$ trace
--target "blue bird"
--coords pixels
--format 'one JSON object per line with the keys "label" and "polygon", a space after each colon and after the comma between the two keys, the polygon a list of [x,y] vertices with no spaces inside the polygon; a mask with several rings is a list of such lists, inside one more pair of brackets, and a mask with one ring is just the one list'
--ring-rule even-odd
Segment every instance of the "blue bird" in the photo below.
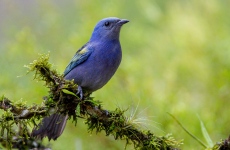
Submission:
{"label": "blue bird", "polygon": [[[120,19],[115,17],[111,17],[100,20],[95,27],[91,37],[89,41],[83,46],[78,50],[66,68],[64,72],[64,76],[66,80],[70,80],[74,79],[74,81],[78,86],[78,90],[77,94],[79,94],[80,98],[83,99],[83,91],[91,93],[101,88],[109,81],[116,71],[121,62],[122,54],[119,38],[121,26],[130,21],[124,19]],[[38,126],[34,128],[31,135],[38,138],[43,138],[47,136],[49,140],[56,140],[62,133],[65,127],[68,117],[60,114],[52,114],[51,116],[45,117],[42,121]]]}

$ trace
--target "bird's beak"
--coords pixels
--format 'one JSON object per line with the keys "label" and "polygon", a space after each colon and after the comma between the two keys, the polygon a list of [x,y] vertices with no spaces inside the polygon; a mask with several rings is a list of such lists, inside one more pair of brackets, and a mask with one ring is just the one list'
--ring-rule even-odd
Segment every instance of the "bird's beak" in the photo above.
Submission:
{"label": "bird's beak", "polygon": [[130,21],[126,19],[122,19],[116,23],[119,25],[120,25],[120,26],[129,22]]}

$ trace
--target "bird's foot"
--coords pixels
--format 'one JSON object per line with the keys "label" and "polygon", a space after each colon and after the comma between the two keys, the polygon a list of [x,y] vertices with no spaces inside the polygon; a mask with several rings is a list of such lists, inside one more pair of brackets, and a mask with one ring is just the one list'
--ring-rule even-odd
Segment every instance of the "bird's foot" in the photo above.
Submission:
{"label": "bird's foot", "polygon": [[83,99],[83,91],[81,86],[78,86],[77,92],[76,95],[79,95],[81,100]]}

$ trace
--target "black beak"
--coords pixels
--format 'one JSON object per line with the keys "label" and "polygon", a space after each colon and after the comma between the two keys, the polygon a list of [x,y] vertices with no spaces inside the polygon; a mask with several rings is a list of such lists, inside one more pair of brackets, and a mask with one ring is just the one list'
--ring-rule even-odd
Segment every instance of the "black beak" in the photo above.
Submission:
{"label": "black beak", "polygon": [[126,19],[122,19],[116,23],[121,26],[124,24],[128,23],[130,21]]}

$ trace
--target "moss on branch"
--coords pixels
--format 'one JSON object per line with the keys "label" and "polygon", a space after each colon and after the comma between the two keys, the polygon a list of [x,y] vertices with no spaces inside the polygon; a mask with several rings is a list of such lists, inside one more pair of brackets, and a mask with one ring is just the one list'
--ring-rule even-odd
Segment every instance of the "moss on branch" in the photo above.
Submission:
{"label": "moss on branch", "polygon": [[[69,118],[77,124],[77,119],[81,118],[85,119],[88,126],[88,130],[92,132],[93,131],[99,132],[104,131],[107,136],[112,135],[116,139],[126,140],[128,145],[133,142],[135,149],[147,150],[151,149],[155,150],[168,150],[177,149],[181,143],[181,141],[176,141],[171,135],[161,136],[157,136],[150,131],[143,131],[139,129],[131,122],[127,118],[124,114],[125,110],[118,109],[111,111],[102,108],[99,102],[90,97],[90,93],[84,92],[84,99],[82,100],[75,94],[77,91],[77,85],[72,81],[68,81],[64,79],[63,75],[58,74],[56,70],[52,69],[52,65],[48,62],[49,58],[49,55],[39,55],[41,56],[26,67],[30,70],[27,72],[35,72],[34,78],[39,81],[44,81],[47,88],[49,88],[49,92],[48,96],[44,97],[42,105],[36,105],[28,106],[21,102],[14,103],[5,97],[3,96],[0,100],[0,109],[5,110],[0,119],[1,133],[1,137],[0,142],[6,147],[11,148],[20,141],[24,141],[23,144],[29,143],[30,140],[36,140],[30,137],[30,132],[28,128],[29,125],[36,125],[36,121],[53,113],[68,114]],[[15,126],[20,128],[20,134],[14,130]]]}

